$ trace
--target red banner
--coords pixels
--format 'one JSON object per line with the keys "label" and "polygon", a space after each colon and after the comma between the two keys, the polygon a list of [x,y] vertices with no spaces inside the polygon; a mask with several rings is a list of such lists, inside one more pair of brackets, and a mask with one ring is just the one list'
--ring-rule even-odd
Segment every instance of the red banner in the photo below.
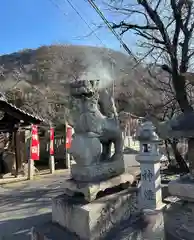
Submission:
{"label": "red banner", "polygon": [[68,126],[67,128],[66,137],[66,149],[70,149],[72,140],[72,127]]}
{"label": "red banner", "polygon": [[50,155],[54,155],[54,128],[50,128]]}
{"label": "red banner", "polygon": [[38,129],[36,125],[32,125],[32,135],[31,144],[30,155],[32,160],[39,160],[39,155],[40,147],[38,135]]}

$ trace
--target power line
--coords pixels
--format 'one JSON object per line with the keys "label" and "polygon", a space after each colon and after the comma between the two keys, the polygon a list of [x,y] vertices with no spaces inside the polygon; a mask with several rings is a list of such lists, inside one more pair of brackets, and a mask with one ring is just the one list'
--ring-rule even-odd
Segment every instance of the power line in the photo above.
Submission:
{"label": "power line", "polygon": [[[90,26],[87,21],[86,21],[75,7],[71,2],[72,1],[66,0],[73,9],[77,14],[80,18],[87,26],[92,32],[95,36],[105,48],[107,48],[105,44],[103,42],[99,37]],[[67,14],[63,12],[63,11],[60,7],[60,5],[55,2],[53,1],[55,0],[49,0],[50,2],[62,12],[64,16],[67,16]]]}
{"label": "power line", "polygon": [[[94,3],[93,1],[88,0],[90,4],[91,3],[94,4],[97,9],[97,12],[98,10],[101,17],[106,24],[113,33],[117,38],[127,52],[137,61],[136,57],[134,56],[132,52],[123,41],[121,38],[111,26],[109,22],[106,19],[103,14],[99,9]],[[106,49],[107,47],[99,37],[93,30],[88,23],[82,16],[79,12],[71,2],[70,0],[66,0],[73,9],[81,19],[83,21],[101,43]],[[49,0],[51,3],[55,5],[55,7],[56,7],[61,11],[62,11],[64,16],[67,16],[60,7],[59,5],[52,0]],[[86,0],[85,0],[86,2],[88,1]],[[120,70],[122,70],[121,68]]]}
{"label": "power line", "polygon": [[[89,0],[88,1],[100,16],[111,31],[116,37],[124,48],[134,59],[137,63],[137,60],[135,56],[134,56],[132,52],[123,41],[121,38],[112,27],[103,14],[96,5],[93,1]],[[107,48],[106,46],[103,42],[93,30],[88,23],[82,16],[79,12],[73,5],[70,1],[71,0],[66,0],[69,4],[74,10],[80,18],[88,27],[93,33],[105,48]],[[67,16],[56,2],[53,1],[55,0],[49,0],[51,3],[61,11],[62,11],[64,16]],[[114,95],[114,78],[113,80],[113,97]],[[139,63],[139,62],[132,68],[133,70]],[[120,70],[124,72],[124,69],[119,68]],[[111,59],[113,59],[111,55],[109,55]],[[134,114],[133,116],[135,116]]]}
{"label": "power line", "polygon": [[[99,37],[93,30],[90,26],[88,22],[84,19],[80,13],[72,3],[70,0],[66,0],[68,3],[80,18],[87,26],[93,33],[96,37],[106,49],[107,47]],[[114,33],[115,32],[114,36],[115,34],[120,38],[121,42],[123,42],[124,46],[126,46],[126,48],[127,48],[129,52],[128,52],[135,60],[137,62],[136,58],[134,56],[130,50],[122,40],[114,30],[115,29],[112,29]],[[112,94],[113,98],[114,96],[114,82],[115,82],[113,78]],[[60,11],[63,11],[57,3],[57,5],[55,4]],[[105,19],[110,27],[111,28],[112,28],[108,21]],[[111,53],[108,53],[111,59],[113,59],[113,57],[109,54]],[[118,68],[122,71],[125,72],[122,68]],[[65,15],[67,14],[63,13],[64,16],[67,16]],[[49,0],[52,2],[53,4],[53,0]],[[113,70],[113,65],[112,67],[112,72]],[[103,14],[101,15],[105,18],[103,15]],[[88,4],[87,0],[85,0],[87,2]],[[137,65],[136,63],[135,67]]]}
{"label": "power line", "polygon": [[[63,10],[59,4],[54,0],[49,0],[52,5],[57,9],[66,17],[67,17],[67,15]],[[65,39],[65,40],[68,44],[72,44],[71,43],[69,40]]]}
{"label": "power line", "polygon": [[[81,19],[93,33],[99,41],[100,41],[102,45],[106,48],[107,48],[105,44],[103,42],[98,36],[95,32],[93,32],[93,30],[88,23],[82,16],[72,3],[70,0],[66,0],[69,4],[74,10]],[[114,80],[113,78],[112,92],[112,96],[114,99]],[[112,65],[111,69],[113,72],[113,67]],[[110,58],[112,59],[111,55]],[[112,71],[111,73],[112,75]]]}
{"label": "power line", "polygon": [[133,57],[136,62],[138,62],[137,58],[135,56],[132,52],[124,42],[122,39],[112,27],[104,15],[98,7],[94,2],[93,0],[84,0],[88,2],[89,2],[89,3],[101,18],[107,26],[109,29],[114,35],[121,44],[127,53]]}
{"label": "power line", "polygon": [[53,0],[49,0],[57,9],[61,11],[64,16],[68,16],[67,15],[61,8],[60,5]]}
{"label": "power line", "polygon": [[95,32],[93,32],[93,30],[88,23],[82,16],[79,12],[71,2],[72,1],[66,0],[73,9],[81,19],[93,33],[100,42],[103,46],[104,44],[102,41]]}

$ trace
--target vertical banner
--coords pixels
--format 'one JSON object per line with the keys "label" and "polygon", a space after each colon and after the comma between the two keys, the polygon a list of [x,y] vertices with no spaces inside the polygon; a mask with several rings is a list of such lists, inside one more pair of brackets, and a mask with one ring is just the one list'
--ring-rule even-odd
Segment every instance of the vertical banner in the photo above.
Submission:
{"label": "vertical banner", "polygon": [[72,140],[72,127],[68,126],[67,125],[66,139],[66,149],[70,149]]}
{"label": "vertical banner", "polygon": [[36,125],[32,125],[32,137],[31,141],[30,156],[31,160],[39,160],[39,154],[40,148],[39,144],[38,131],[38,127]]}
{"label": "vertical banner", "polygon": [[50,155],[54,155],[54,128],[51,127],[50,130]]}

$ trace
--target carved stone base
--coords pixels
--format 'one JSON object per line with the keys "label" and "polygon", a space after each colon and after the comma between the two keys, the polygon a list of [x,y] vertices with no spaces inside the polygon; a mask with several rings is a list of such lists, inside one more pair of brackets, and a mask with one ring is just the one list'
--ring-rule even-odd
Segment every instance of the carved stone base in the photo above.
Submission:
{"label": "carved stone base", "polygon": [[71,179],[66,181],[64,187],[66,189],[65,192],[67,195],[72,196],[76,195],[76,193],[80,193],[83,194],[85,200],[89,202],[95,200],[98,194],[98,193],[110,190],[118,186],[121,186],[124,190],[124,188],[128,188],[128,186],[132,184],[135,180],[135,176],[132,175],[128,173],[125,173],[107,180],[94,183],[81,182],[77,181]]}
{"label": "carved stone base", "polygon": [[100,163],[95,165],[81,166],[77,164],[72,164],[71,169],[71,174],[73,179],[79,181],[91,182],[104,180],[121,174],[125,172],[124,161],[122,160],[116,160],[118,161],[102,162]]}
{"label": "carved stone base", "polygon": [[169,193],[173,196],[177,196],[178,198],[192,202],[194,202],[194,180],[191,180],[189,176],[185,176],[177,180],[171,181],[168,185],[168,189]]}
{"label": "carved stone base", "polygon": [[130,217],[132,212],[137,212],[136,193],[134,192],[130,192],[127,190],[111,195],[101,198],[90,203],[83,204],[74,202],[73,198],[71,198],[66,195],[61,195],[53,199],[52,204],[52,221],[59,224],[62,227],[77,235],[80,239],[87,240],[96,240],[102,239],[114,228],[119,225],[122,220],[126,220]]}

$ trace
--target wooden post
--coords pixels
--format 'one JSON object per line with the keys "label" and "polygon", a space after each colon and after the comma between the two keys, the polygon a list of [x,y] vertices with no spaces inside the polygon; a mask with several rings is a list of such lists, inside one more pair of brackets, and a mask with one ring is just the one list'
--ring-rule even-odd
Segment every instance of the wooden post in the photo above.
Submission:
{"label": "wooden post", "polygon": [[18,167],[19,175],[23,170],[23,164],[25,161],[25,140],[24,131],[20,128],[18,132],[17,133],[18,153],[18,161],[19,159]]}
{"label": "wooden post", "polygon": [[31,158],[30,155],[31,157],[31,150],[32,136],[32,132],[31,130],[30,137],[30,146],[29,150],[30,150],[29,154],[28,163],[28,180],[33,180],[34,176],[34,170],[35,172],[34,166],[34,162]]}
{"label": "wooden post", "polygon": [[19,176],[18,175],[19,169],[18,158],[17,143],[17,132],[18,128],[14,128],[13,136],[14,134],[13,138],[14,136],[14,143],[15,157],[15,162],[16,166],[15,177]]}

